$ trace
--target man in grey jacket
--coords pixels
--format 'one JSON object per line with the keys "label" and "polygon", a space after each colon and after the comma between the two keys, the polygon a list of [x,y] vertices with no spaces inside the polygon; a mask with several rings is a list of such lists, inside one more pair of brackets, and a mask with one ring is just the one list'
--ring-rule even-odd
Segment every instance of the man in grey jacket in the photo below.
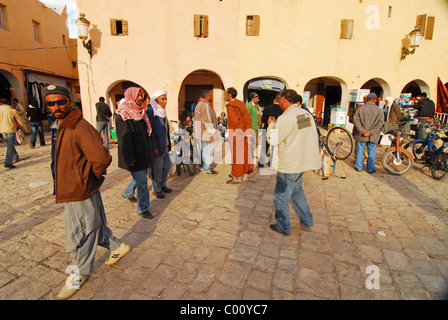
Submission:
{"label": "man in grey jacket", "polygon": [[358,109],[354,116],[354,124],[356,129],[355,138],[357,146],[356,153],[355,167],[357,171],[362,171],[364,167],[364,151],[366,147],[368,151],[367,168],[368,173],[375,173],[375,161],[376,147],[380,137],[380,131],[384,121],[382,111],[375,103],[377,98],[376,94],[371,92],[367,96],[367,103]]}

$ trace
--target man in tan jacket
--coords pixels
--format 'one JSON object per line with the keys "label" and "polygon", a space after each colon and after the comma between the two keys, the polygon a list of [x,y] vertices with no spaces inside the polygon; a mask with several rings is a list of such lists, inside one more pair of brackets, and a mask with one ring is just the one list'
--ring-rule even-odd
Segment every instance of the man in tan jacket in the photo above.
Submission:
{"label": "man in tan jacket", "polygon": [[22,119],[17,111],[10,106],[7,99],[0,99],[0,131],[5,139],[7,143],[7,148],[6,155],[4,163],[4,167],[11,169],[16,167],[12,163],[19,161],[19,156],[14,146],[15,145],[16,137],[17,126],[22,127],[25,131],[25,133],[28,133],[26,126]]}
{"label": "man in tan jacket", "polygon": [[289,89],[281,92],[280,106],[283,112],[276,121],[274,117],[270,117],[268,121],[269,125],[267,135],[269,143],[273,146],[278,148],[278,161],[272,160],[274,167],[277,163],[277,179],[274,194],[275,216],[276,223],[269,226],[273,231],[280,233],[286,236],[290,235],[289,204],[291,200],[301,223],[306,229],[313,226],[313,217],[306,198],[302,185],[302,178],[306,171],[321,169],[321,161],[318,143],[318,135],[316,125],[311,114],[302,107],[301,109],[302,97],[293,90]]}
{"label": "man in tan jacket", "polygon": [[[211,105],[213,98],[212,92],[208,90],[204,90],[201,94],[201,98],[195,109],[194,118],[194,136],[196,144],[200,144],[201,155],[200,168],[205,174],[217,174],[217,172],[210,167],[213,161],[214,141],[221,141],[218,127],[216,114]],[[195,149],[199,149],[199,145],[198,147]]]}

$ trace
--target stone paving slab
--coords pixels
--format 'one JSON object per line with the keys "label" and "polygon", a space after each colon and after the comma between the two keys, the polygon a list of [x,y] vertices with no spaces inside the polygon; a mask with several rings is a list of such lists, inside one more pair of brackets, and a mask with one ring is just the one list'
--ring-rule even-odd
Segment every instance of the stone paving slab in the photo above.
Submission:
{"label": "stone paving slab", "polygon": [[[111,150],[113,161],[101,190],[109,225],[114,234],[130,244],[132,250],[114,266],[103,265],[109,253],[103,248],[98,248],[93,273],[79,292],[70,299],[77,300],[295,300],[361,300],[368,299],[421,300],[446,298],[448,275],[448,178],[438,181],[432,179],[428,170],[417,163],[406,175],[398,177],[387,174],[377,161],[377,173],[355,172],[352,158],[338,162],[337,174],[347,176],[345,180],[334,176],[325,181],[313,172],[306,173],[302,182],[316,223],[311,232],[302,230],[291,205],[292,236],[286,237],[269,230],[268,225],[273,222],[275,176],[260,175],[258,168],[240,185],[226,185],[231,167],[225,164],[217,164],[218,175],[212,177],[198,172],[192,177],[184,173],[170,177],[168,184],[174,191],[164,199],[158,199],[151,194],[151,211],[156,217],[151,220],[142,219],[137,213],[135,205],[121,198],[120,194],[130,180],[130,173],[117,168],[117,150],[114,146]],[[13,170],[0,167],[0,300],[54,300],[67,279],[65,272],[71,261],[65,250],[65,235],[62,204],[56,204],[52,195],[49,137],[46,133],[47,146],[30,149],[27,142],[17,148],[22,159]],[[0,142],[0,158],[4,159],[6,144]],[[381,157],[384,148],[378,147],[377,159]],[[371,287],[378,283],[380,288]]]}

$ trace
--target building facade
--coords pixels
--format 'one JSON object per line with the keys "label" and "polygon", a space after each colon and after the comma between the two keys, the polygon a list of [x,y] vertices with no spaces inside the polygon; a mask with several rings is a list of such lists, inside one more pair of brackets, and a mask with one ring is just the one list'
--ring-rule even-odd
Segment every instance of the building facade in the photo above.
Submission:
{"label": "building facade", "polygon": [[35,97],[41,107],[43,105],[41,91],[45,85],[52,83],[63,85],[71,89],[75,100],[80,100],[77,61],[77,39],[69,39],[69,34],[67,26],[67,16],[65,7],[58,13],[37,0],[0,0],[0,96],[10,99],[17,98],[22,105],[26,107]]}
{"label": "building facade", "polygon": [[[109,104],[114,107],[126,88],[137,84],[150,93],[162,89],[168,92],[168,117],[173,120],[182,119],[198,99],[201,89],[212,89],[214,94],[214,107],[217,113],[225,111],[224,90],[233,85],[237,90],[239,99],[246,100],[250,91],[257,91],[261,99],[260,104],[265,106],[271,103],[275,93],[286,88],[294,89],[307,98],[307,106],[327,117],[331,108],[342,107],[349,113],[351,91],[362,89],[374,90],[379,96],[397,98],[403,93],[417,94],[424,91],[435,101],[437,92],[437,77],[448,82],[448,2],[444,0],[375,0],[318,0],[185,0],[181,1],[135,0],[131,1],[105,0],[77,0],[78,9],[91,23],[89,33],[93,48],[92,58],[78,43],[78,56],[85,65],[79,71],[84,117],[93,123],[96,112],[94,106],[100,96],[107,97]],[[423,36],[420,45],[413,54],[402,56],[402,48],[409,49],[410,42],[409,33],[417,26],[422,30]]]}

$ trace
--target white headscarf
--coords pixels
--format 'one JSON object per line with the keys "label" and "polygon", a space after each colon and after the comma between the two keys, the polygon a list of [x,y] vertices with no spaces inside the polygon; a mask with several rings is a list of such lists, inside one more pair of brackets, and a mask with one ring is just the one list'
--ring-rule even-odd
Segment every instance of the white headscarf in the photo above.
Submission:
{"label": "white headscarf", "polygon": [[167,92],[162,90],[160,90],[155,92],[150,96],[150,100],[151,106],[152,106],[154,111],[154,115],[159,117],[161,118],[165,118],[166,116],[166,109],[161,107],[157,102],[156,99],[161,96],[163,95],[167,95]]}

